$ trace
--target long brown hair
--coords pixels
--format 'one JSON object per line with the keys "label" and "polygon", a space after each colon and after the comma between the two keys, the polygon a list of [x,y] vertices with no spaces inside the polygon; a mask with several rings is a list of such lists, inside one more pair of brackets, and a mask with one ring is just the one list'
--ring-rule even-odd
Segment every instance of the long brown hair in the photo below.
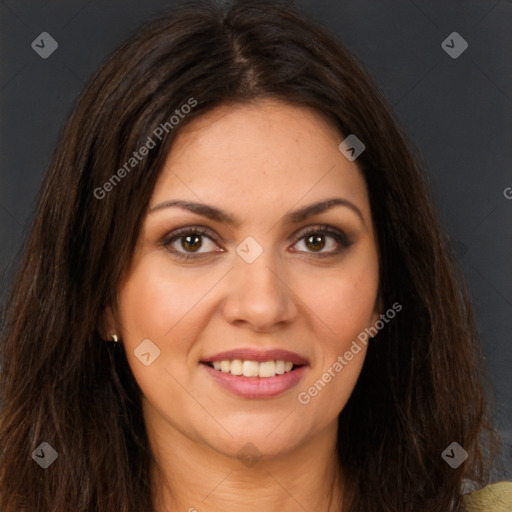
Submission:
{"label": "long brown hair", "polygon": [[[191,120],[221,104],[269,97],[316,109],[330,119],[342,138],[354,133],[367,147],[357,160],[366,181],[380,250],[381,294],[385,310],[396,301],[404,307],[369,346],[362,372],[350,399],[340,415],[337,453],[346,477],[342,509],[351,512],[441,512],[462,510],[462,483],[467,480],[485,485],[497,436],[486,419],[478,338],[466,288],[445,235],[440,227],[417,160],[375,85],[337,40],[294,8],[276,3],[252,1],[222,7],[206,3],[185,6],[148,24],[119,48],[93,78],[68,121],[43,182],[33,226],[4,311],[0,349],[0,509],[4,512],[152,512],[151,454],[141,411],[141,392],[130,371],[122,344],[105,343],[97,332],[98,320],[106,304],[116,305],[116,288],[132,257],[154,185],[176,133]],[[192,98],[197,103],[173,126],[169,123],[153,149],[122,175],[122,180],[112,179],[153,133]],[[440,455],[455,440],[470,454],[464,464],[453,470]],[[57,451],[59,459],[44,471],[30,455],[44,441]]]}

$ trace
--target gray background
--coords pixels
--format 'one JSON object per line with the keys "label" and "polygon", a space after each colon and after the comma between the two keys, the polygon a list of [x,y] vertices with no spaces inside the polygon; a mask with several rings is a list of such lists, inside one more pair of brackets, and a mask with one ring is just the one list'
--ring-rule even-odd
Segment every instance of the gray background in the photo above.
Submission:
{"label": "gray background", "polygon": [[[496,401],[496,422],[504,442],[500,462],[492,479],[512,479],[512,264],[512,200],[505,197],[506,189],[512,185],[512,72],[510,61],[512,46],[512,0],[423,0],[308,1],[301,0],[296,4],[333,31],[358,58],[378,83],[415,145],[419,148],[428,167],[431,184],[441,217],[454,243],[470,287],[481,333],[487,369],[494,387],[489,396]],[[12,276],[12,265],[32,219],[38,187],[64,123],[84,86],[105,57],[146,19],[175,3],[167,1],[99,0],[0,0],[0,288],[3,296]],[[440,45],[452,32],[458,32],[469,44],[468,50],[453,60]],[[30,45],[43,32],[48,32],[58,43],[58,48],[48,59],[42,59]]]}

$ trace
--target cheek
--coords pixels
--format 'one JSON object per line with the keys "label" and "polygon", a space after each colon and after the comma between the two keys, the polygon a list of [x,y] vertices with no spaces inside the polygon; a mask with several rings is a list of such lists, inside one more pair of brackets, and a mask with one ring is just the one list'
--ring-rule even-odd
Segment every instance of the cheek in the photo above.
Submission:
{"label": "cheek", "polygon": [[140,266],[130,279],[120,291],[119,308],[123,327],[126,331],[125,341],[135,342],[137,337],[159,338],[164,332],[172,327],[174,317],[179,315],[184,298],[183,293],[178,293],[177,284],[159,277],[155,271]]}
{"label": "cheek", "polygon": [[[197,277],[192,279],[183,272],[175,271],[170,273],[170,267],[162,257],[158,258],[148,256],[140,260],[119,291],[118,312],[123,342],[129,366],[144,395],[153,403],[165,400],[169,393],[176,395],[180,390],[177,381],[182,382],[190,346],[195,335],[190,320],[201,299],[211,286],[210,279],[206,278],[206,283]],[[150,352],[150,364],[145,365],[137,355]],[[149,339],[157,349],[143,341]],[[139,350],[144,345],[144,351]]]}
{"label": "cheek", "polygon": [[366,355],[368,339],[364,329],[370,327],[374,308],[376,287],[364,281],[340,278],[332,281],[332,288],[314,298],[312,309],[319,312],[317,335],[315,339],[316,364],[312,367],[308,380],[297,391],[297,399],[303,412],[311,417],[322,418],[322,421],[329,422],[339,415],[347,402],[358,380]]}
{"label": "cheek", "polygon": [[357,254],[334,274],[319,276],[303,288],[306,297],[305,301],[313,312],[316,319],[316,363],[306,384],[299,390],[298,399],[299,403],[306,406],[312,415],[320,414],[327,418],[333,418],[339,414],[345,405],[357,382],[367,351],[368,336],[364,331],[372,325],[376,318],[375,306],[377,297],[379,276],[378,271],[378,260],[375,252],[368,251],[364,254]]}
{"label": "cheek", "polygon": [[347,265],[328,275],[320,274],[303,282],[303,295],[308,306],[313,312],[318,321],[319,327],[322,331],[321,339],[325,340],[324,351],[330,353],[345,351],[345,347],[351,343],[364,329],[370,327],[376,318],[376,304],[379,279],[377,257],[371,254],[366,257],[354,257]]}
{"label": "cheek", "polygon": [[177,270],[172,271],[172,266],[165,263],[165,258],[159,257],[147,257],[140,262],[120,291],[119,305],[123,328],[127,330],[127,337],[132,339],[140,336],[162,340],[168,336],[170,332],[179,330],[180,324],[189,312],[198,304],[215,282],[211,275],[200,272],[190,273]]}
{"label": "cheek", "polygon": [[[135,378],[146,394],[159,393],[158,389],[166,388],[179,392],[173,376],[183,383],[188,377],[187,373],[195,365],[194,343],[201,335],[209,318],[204,309],[208,302],[208,295],[222,277],[222,273],[212,271],[208,266],[185,269],[171,265],[163,253],[153,253],[141,257],[120,289],[118,317],[121,327],[121,333],[128,361]],[[138,347],[147,338],[159,348],[158,357],[148,366],[143,365],[136,355]]]}
{"label": "cheek", "polygon": [[[142,259],[120,289],[118,314],[121,326],[122,337],[127,359],[135,378],[144,392],[157,390],[163,382],[172,383],[172,379],[166,370],[175,375],[177,365],[182,363],[188,351],[187,345],[188,335],[181,330],[186,323],[187,313],[199,301],[197,287],[177,275],[170,276],[163,265],[154,258],[147,257]],[[150,352],[148,366],[140,358],[140,354]],[[143,340],[152,340],[150,344]],[[171,338],[174,343],[168,343]],[[140,347],[146,347],[142,351]]]}
{"label": "cheek", "polygon": [[325,289],[323,294],[316,295],[314,302],[319,305],[318,310],[322,312],[326,322],[333,332],[332,335],[345,337],[355,329],[367,327],[373,313],[376,299],[376,286],[364,280],[343,279],[342,278],[331,281],[328,289]]}

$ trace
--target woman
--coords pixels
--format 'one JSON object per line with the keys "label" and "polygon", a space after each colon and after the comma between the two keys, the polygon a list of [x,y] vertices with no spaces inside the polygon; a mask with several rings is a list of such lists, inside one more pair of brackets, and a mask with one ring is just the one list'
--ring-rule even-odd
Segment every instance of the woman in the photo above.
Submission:
{"label": "woman", "polygon": [[1,345],[0,508],[3,512],[239,510],[318,511],[465,511],[464,486],[484,486],[496,444],[496,435],[486,420],[477,334],[467,293],[433,209],[418,166],[393,117],[371,81],[333,37],[293,9],[269,3],[243,2],[224,9],[206,4],[184,8],[148,24],[113,54],[87,87],[64,132],[42,186],[38,211],[5,312]]}

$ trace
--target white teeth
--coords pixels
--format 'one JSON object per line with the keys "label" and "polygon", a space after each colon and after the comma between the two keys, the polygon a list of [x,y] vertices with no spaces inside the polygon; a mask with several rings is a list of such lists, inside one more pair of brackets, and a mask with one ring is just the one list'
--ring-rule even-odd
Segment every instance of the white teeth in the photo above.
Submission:
{"label": "white teeth", "polygon": [[260,377],[270,377],[276,375],[275,368],[275,362],[273,361],[269,361],[267,362],[263,362],[259,364],[259,368],[258,375]]}
{"label": "white teeth", "polygon": [[230,368],[231,374],[236,375],[242,375],[243,373],[243,364],[242,360],[234,360],[231,362],[231,366]]}
{"label": "white teeth", "polygon": [[288,361],[280,360],[260,362],[248,360],[241,360],[237,359],[232,361],[226,360],[213,362],[214,369],[226,373],[230,373],[233,375],[248,377],[257,377],[266,378],[292,371],[293,363]]}
{"label": "white teeth", "polygon": [[259,363],[255,361],[243,361],[242,367],[243,369],[243,373],[244,377],[257,377],[258,373]]}

